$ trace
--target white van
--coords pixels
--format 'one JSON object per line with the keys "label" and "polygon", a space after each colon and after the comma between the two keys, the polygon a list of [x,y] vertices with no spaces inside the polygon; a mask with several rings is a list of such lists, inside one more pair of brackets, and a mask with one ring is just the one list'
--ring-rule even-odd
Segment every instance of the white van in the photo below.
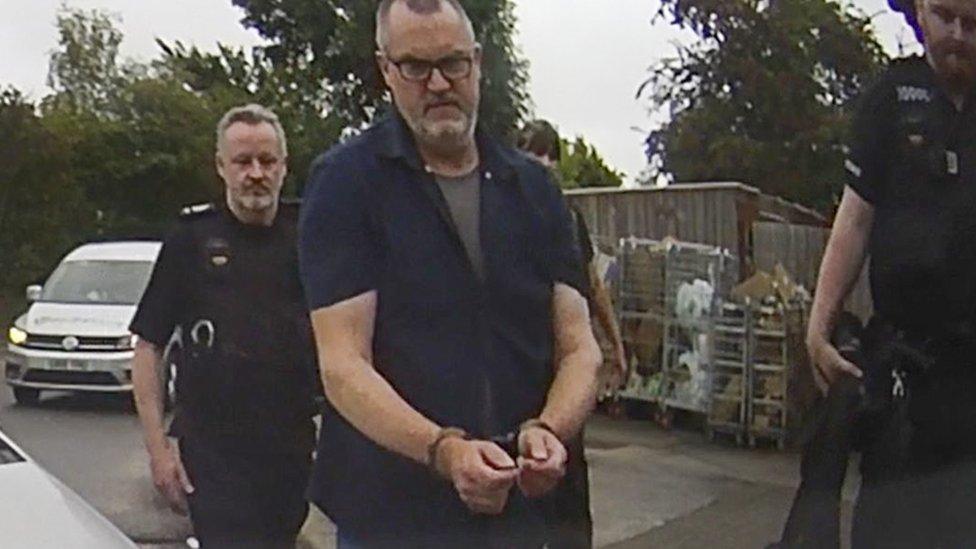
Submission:
{"label": "white van", "polygon": [[6,382],[13,387],[15,399],[22,404],[37,403],[41,390],[57,390],[111,392],[127,392],[132,390],[131,367],[135,337],[127,330],[148,282],[162,243],[146,242],[112,242],[84,244],[65,256],[43,286],[27,287],[28,310],[9,328],[5,374]]}

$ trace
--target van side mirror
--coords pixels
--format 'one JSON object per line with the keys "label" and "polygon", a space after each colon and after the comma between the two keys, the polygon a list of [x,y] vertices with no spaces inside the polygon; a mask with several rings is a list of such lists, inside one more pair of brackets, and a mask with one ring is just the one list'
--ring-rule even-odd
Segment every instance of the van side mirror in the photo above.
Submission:
{"label": "van side mirror", "polygon": [[27,286],[25,294],[27,301],[31,303],[37,301],[41,298],[43,287],[40,285],[31,285]]}

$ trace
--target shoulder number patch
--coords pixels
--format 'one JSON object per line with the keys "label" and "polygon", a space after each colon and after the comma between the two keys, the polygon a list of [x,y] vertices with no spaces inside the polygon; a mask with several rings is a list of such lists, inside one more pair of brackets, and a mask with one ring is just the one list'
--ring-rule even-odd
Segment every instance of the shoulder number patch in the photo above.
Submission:
{"label": "shoulder number patch", "polygon": [[929,89],[912,86],[898,86],[896,89],[899,102],[921,102],[930,103],[932,100],[932,95]]}

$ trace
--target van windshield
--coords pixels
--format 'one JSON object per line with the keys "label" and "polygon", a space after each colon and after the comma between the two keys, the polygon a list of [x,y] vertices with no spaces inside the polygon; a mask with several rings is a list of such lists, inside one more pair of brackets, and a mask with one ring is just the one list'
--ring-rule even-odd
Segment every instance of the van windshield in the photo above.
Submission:
{"label": "van windshield", "polygon": [[50,276],[43,289],[40,301],[64,303],[105,304],[134,304],[138,303],[148,283],[154,264],[148,261],[116,261],[94,260],[92,261],[73,261],[61,263]]}

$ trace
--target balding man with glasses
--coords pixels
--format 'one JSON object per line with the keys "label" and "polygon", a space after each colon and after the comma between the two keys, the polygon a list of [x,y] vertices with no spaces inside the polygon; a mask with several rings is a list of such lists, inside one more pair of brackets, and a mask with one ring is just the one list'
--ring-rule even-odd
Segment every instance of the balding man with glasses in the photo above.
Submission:
{"label": "balding man with glasses", "polygon": [[340,547],[396,548],[477,547],[554,547],[556,525],[551,493],[564,479],[567,456],[566,442],[578,433],[594,402],[601,354],[590,329],[580,257],[569,211],[544,167],[477,130],[482,53],[467,15],[456,0],[383,0],[377,12],[377,59],[397,111],[353,141],[331,150],[318,160],[307,188],[300,224],[301,271],[312,318],[328,402],[309,495],[338,524]]}

